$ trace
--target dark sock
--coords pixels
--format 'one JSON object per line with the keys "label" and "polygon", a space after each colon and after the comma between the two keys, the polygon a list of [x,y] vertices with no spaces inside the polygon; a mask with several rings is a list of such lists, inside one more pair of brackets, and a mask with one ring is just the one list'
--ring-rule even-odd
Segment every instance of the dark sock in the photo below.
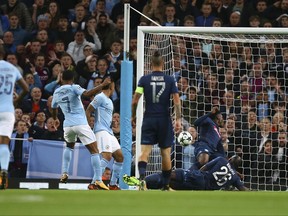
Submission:
{"label": "dark sock", "polygon": [[169,183],[171,175],[171,170],[162,170],[162,175],[163,179],[162,180],[163,186],[165,186],[169,185]]}
{"label": "dark sock", "polygon": [[147,165],[147,162],[143,161],[139,161],[138,163],[138,167],[140,178],[140,180],[143,180],[145,178],[145,174]]}

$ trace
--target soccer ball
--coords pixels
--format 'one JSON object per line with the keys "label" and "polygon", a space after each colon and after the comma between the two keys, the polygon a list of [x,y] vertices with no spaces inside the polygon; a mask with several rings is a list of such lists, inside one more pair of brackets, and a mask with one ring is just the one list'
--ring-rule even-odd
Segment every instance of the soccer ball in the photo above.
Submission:
{"label": "soccer ball", "polygon": [[186,146],[191,144],[193,140],[193,138],[191,134],[187,131],[184,131],[180,132],[180,133],[177,138],[178,143],[183,146]]}

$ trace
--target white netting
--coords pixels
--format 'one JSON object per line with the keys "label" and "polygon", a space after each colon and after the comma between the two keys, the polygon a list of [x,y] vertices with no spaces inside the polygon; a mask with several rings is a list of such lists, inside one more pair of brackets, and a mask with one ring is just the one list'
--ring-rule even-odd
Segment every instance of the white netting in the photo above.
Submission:
{"label": "white netting", "polygon": [[[212,106],[218,105],[225,119],[225,127],[220,131],[227,150],[227,157],[237,153],[243,157],[243,170],[245,183],[255,189],[263,189],[286,190],[287,184],[287,122],[286,102],[288,70],[288,36],[283,34],[211,34],[179,34],[173,33],[169,34],[163,33],[144,33],[144,42],[138,41],[144,45],[144,74],[150,73],[150,55],[157,49],[162,53],[165,60],[165,72],[177,79],[182,102],[182,109],[185,130],[192,126],[196,118],[211,110]],[[174,169],[181,167],[188,168],[193,162],[193,146],[183,148],[176,144],[173,150],[172,156]],[[156,148],[149,160],[155,165],[148,165],[147,173],[161,170],[161,159]]]}

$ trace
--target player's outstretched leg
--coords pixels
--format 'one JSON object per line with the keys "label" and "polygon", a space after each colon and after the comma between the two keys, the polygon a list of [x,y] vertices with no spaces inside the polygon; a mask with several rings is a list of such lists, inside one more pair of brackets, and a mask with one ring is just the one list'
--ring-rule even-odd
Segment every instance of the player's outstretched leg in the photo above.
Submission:
{"label": "player's outstretched leg", "polygon": [[129,176],[126,174],[124,175],[123,176],[123,182],[130,186],[139,186],[140,184],[140,180],[137,178],[133,176]]}

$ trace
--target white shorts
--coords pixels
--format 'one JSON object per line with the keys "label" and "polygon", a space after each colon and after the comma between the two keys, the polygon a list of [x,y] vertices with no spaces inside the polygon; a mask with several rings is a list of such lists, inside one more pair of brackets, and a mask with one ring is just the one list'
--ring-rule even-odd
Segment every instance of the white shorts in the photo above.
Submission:
{"label": "white shorts", "polygon": [[13,132],[15,121],[15,115],[13,113],[9,112],[1,112],[0,115],[0,136],[6,136],[10,139]]}
{"label": "white shorts", "polygon": [[96,133],[97,145],[100,153],[103,152],[110,152],[112,153],[116,151],[121,148],[119,143],[117,139],[114,135],[112,135],[106,131],[101,131]]}
{"label": "white shorts", "polygon": [[96,142],[96,138],[95,135],[89,125],[80,125],[78,126],[64,127],[64,138],[66,142],[71,143],[72,143],[77,141],[77,137],[79,137],[80,140],[83,145],[92,144],[90,143]]}

